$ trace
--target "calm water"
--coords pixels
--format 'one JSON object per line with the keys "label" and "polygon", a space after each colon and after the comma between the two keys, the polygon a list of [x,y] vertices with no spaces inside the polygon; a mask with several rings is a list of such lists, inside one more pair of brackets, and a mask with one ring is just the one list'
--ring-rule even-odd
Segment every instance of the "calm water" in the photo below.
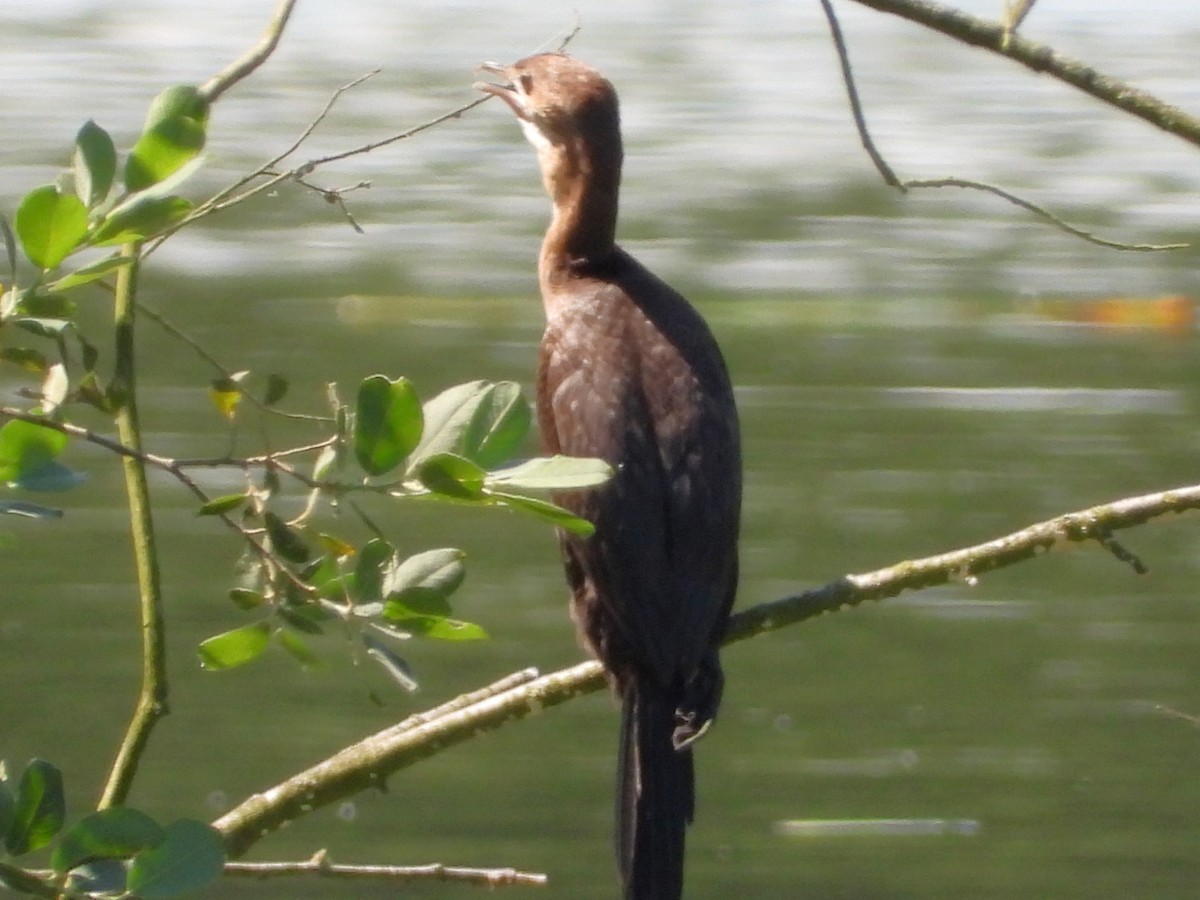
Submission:
{"label": "calm water", "polygon": [[[739,386],[748,457],[743,604],[999,534],[1058,512],[1195,480],[1200,385],[1192,326],[1164,327],[1161,315],[1189,307],[1095,302],[1197,294],[1194,250],[1169,256],[1111,253],[1059,235],[994,200],[941,192],[893,199],[860,152],[815,3],[340,4],[304,1],[277,58],[215,111],[205,187],[216,188],[285,147],[340,85],[375,67],[382,73],[343,99],[305,155],[316,156],[396,133],[469,99],[473,65],[552,45],[579,7],[585,24],[574,51],[601,66],[621,88],[628,143],[622,232],[629,248],[696,299],[719,334]],[[1184,518],[1127,535],[1152,572],[1140,578],[1095,547],[830,618],[731,649],[725,716],[699,752],[700,816],[689,843],[689,897],[997,898],[1194,897],[1200,873],[1200,729],[1166,710],[1200,713],[1196,524]],[[150,265],[145,297],[234,368],[290,374],[294,406],[319,410],[326,380],[351,386],[372,371],[409,375],[425,393],[473,377],[530,379],[540,322],[532,264],[545,213],[531,151],[495,103],[429,133],[314,176],[321,185],[373,184],[349,196],[362,236],[316,196],[291,187],[174,241]],[[194,643],[242,621],[223,597],[237,545],[194,513],[181,489],[156,478],[170,611],[174,713],[159,730],[134,802],[161,816],[214,816],[241,797],[412,711],[531,663],[547,669],[576,660],[553,543],[545,528],[506,516],[383,506],[371,510],[403,548],[463,545],[472,567],[456,608],[494,634],[485,646],[414,645],[409,656],[424,684],[416,698],[398,696],[331,637],[325,670],[304,674],[280,658],[220,678],[197,671]],[[1103,234],[1139,241],[1193,240],[1197,232],[1195,151],[1056,85],[866,10],[845,8],[843,20],[878,143],[905,177],[972,176],[1016,189]],[[513,893],[564,898],[613,897],[609,843],[615,711],[595,696],[439,757],[391,780],[390,791],[302,821],[256,848],[262,858],[298,858],[326,846],[338,861],[511,865],[551,873],[551,888]],[[82,811],[112,753],[136,683],[130,574],[118,487],[102,452],[79,446],[69,461],[92,474],[58,523],[5,522],[0,564],[0,758],[47,756],[62,764]],[[258,34],[268,3],[117,3],[8,2],[0,16],[0,211],[55,174],[80,123],[92,116],[127,144],[162,84],[207,78]],[[1192,63],[1200,49],[1200,5],[1059,2],[1034,11],[1025,31],[1195,111],[1200,105]],[[171,455],[224,452],[230,438],[207,406],[205,365],[148,325],[144,334],[145,414],[154,449]],[[229,896],[327,896],[328,884],[223,888]],[[1134,325],[1102,327],[1082,323],[1115,309]],[[478,892],[433,886],[411,896],[468,897]],[[83,311],[102,340],[103,299]],[[889,827],[831,826],[841,820],[900,820]]]}

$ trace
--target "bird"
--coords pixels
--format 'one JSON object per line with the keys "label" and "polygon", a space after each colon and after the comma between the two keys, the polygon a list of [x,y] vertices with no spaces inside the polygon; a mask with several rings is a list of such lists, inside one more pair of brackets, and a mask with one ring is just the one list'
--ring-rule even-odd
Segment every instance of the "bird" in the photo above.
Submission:
{"label": "bird", "polygon": [[537,54],[507,66],[488,62],[479,67],[497,79],[474,85],[508,105],[537,153],[543,184],[552,201],[552,214],[538,258],[538,279],[546,320],[536,376],[536,412],[543,454],[603,458],[615,473],[602,487],[556,495],[555,501],[595,525],[590,537],[559,532],[573,619],[583,647],[601,662],[623,710],[617,780],[615,849],[624,900],[677,900],[682,896],[685,834],[695,808],[693,745],[715,720],[724,682],[718,651],[736,593],[742,478],[739,420],[726,363],[708,324],[688,301],[618,246],[615,239],[623,153],[617,92],[599,70],[559,51]]}

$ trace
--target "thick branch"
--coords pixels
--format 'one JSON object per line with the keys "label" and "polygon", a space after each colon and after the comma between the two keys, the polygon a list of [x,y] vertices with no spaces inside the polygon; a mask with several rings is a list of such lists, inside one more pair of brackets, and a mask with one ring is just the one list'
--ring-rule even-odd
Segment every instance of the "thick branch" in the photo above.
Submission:
{"label": "thick branch", "polygon": [[[397,770],[508,723],[603,687],[604,672],[598,662],[587,662],[531,680],[503,681],[373,735],[263,793],[256,794],[212,824],[223,833],[230,856],[240,856],[261,837],[308,812],[368,788],[384,789],[386,778]],[[732,618],[724,642],[736,642],[842,608],[957,580],[973,583],[980,574],[1033,558],[1057,546],[1094,541],[1112,551],[1112,534],[1171,513],[1200,509],[1200,484],[1127,499],[1063,515],[982,544],[857,575],[847,575],[825,586],[748,609]]]}
{"label": "thick branch", "polygon": [[1104,102],[1200,147],[1200,119],[1118,79],[1103,74],[1081,62],[1059,53],[1048,46],[1025,38],[1009,31],[1000,23],[974,17],[953,8],[925,0],[853,0],[863,5],[907,19],[966,43],[1006,56],[1039,73],[1044,73],[1073,86]]}

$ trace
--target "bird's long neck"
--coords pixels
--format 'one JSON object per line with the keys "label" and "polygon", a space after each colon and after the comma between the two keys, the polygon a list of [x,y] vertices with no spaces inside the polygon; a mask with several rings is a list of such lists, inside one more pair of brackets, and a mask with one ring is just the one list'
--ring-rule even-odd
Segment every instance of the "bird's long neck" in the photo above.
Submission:
{"label": "bird's long neck", "polygon": [[539,147],[539,155],[545,186],[553,201],[552,219],[542,246],[539,262],[539,280],[549,314],[553,299],[570,279],[584,269],[603,262],[614,252],[621,162],[620,137],[610,140],[588,140],[576,135],[570,142]]}

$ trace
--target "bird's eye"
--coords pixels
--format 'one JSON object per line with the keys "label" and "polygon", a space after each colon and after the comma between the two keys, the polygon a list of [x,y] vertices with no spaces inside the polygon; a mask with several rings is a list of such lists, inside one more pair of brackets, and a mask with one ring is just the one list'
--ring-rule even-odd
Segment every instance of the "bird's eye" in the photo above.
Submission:
{"label": "bird's eye", "polygon": [[528,94],[532,91],[533,80],[531,75],[527,73],[524,73],[519,76],[518,82],[522,92]]}

